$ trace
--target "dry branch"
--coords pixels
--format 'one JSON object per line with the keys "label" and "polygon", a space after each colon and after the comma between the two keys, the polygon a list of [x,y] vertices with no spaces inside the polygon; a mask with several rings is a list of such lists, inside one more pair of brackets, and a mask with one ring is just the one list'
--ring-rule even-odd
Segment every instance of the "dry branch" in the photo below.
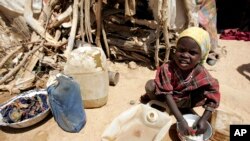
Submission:
{"label": "dry branch", "polygon": [[127,20],[123,19],[124,18],[118,15],[112,15],[108,17],[108,20],[114,23],[119,24],[124,24],[127,22],[125,21]]}
{"label": "dry branch", "polygon": [[102,30],[102,15],[101,17],[102,12],[101,14],[102,8],[102,0],[98,0],[97,7],[96,21],[97,25],[96,42],[95,40],[97,47],[101,47],[101,43],[100,38]]}
{"label": "dry branch", "polygon": [[72,13],[72,8],[70,5],[64,12],[57,17],[55,21],[54,21],[49,25],[49,29],[54,28],[59,26],[64,22],[69,20]]}
{"label": "dry branch", "polygon": [[155,60],[155,66],[158,67],[159,65],[159,52],[160,36],[160,31],[161,29],[160,24],[162,16],[161,14],[162,6],[162,0],[159,0],[157,3],[156,8],[155,6],[156,10],[155,8],[153,12],[154,14],[154,18],[158,21],[156,22],[160,25],[158,27],[157,25],[156,34],[156,39],[155,54],[154,58]]}
{"label": "dry branch", "polygon": [[49,42],[56,44],[57,44],[57,41],[47,32],[45,30],[36,19],[33,18],[33,13],[31,8],[32,4],[32,0],[27,0],[25,6],[24,17],[28,25],[38,33],[38,34]]}
{"label": "dry branch", "polygon": [[87,37],[89,43],[93,43],[93,41],[91,31],[91,27],[90,22],[91,24],[90,19],[90,0],[86,0],[84,1],[85,3],[84,7],[85,5],[84,11],[85,9],[85,30]]}
{"label": "dry branch", "polygon": [[156,40],[155,53],[154,60],[155,58],[155,66],[158,67],[159,65],[159,47],[160,41],[159,36],[160,32],[159,34],[160,30],[160,27],[157,27],[157,29],[156,33],[157,31],[156,36]]}
{"label": "dry branch", "polygon": [[[18,75],[20,78],[24,78],[30,76],[30,71],[31,73],[37,63],[40,57],[41,59],[44,55],[43,50],[42,50],[43,48],[33,54],[30,60],[30,61],[25,64],[25,69],[20,69],[18,73]],[[45,12],[40,14],[38,19],[41,25],[43,25],[46,20],[47,24],[51,13],[51,8],[55,3],[56,5],[57,0],[51,0],[49,5],[48,4],[44,10]],[[31,37],[31,41],[36,41],[41,40],[40,38],[42,37],[38,36],[37,35],[35,32],[33,32]],[[54,44],[56,43],[48,42],[52,44],[58,45],[58,43]],[[28,47],[29,49],[34,46],[32,45],[31,45]],[[56,39],[52,39],[55,40],[57,43],[57,40]]]}
{"label": "dry branch", "polygon": [[33,87],[33,81],[35,80],[35,76],[28,76],[30,77],[22,78],[18,78],[7,85],[0,85],[0,90],[7,90],[11,93],[9,94],[15,94],[20,93],[20,90],[25,90],[29,88]]}
{"label": "dry branch", "polygon": [[18,65],[12,70],[7,74],[0,80],[0,85],[5,82],[5,81],[16,73],[20,68],[24,66],[26,61],[30,55],[34,53],[41,47],[43,46],[41,45],[34,47],[32,50],[25,54],[25,55],[22,60],[19,64],[20,65]]}
{"label": "dry branch", "polygon": [[135,47],[143,50],[143,44],[145,44],[141,41],[135,40],[131,41],[114,38],[110,38],[107,40],[109,44],[117,46],[120,46],[126,48],[134,48],[132,47],[136,48]]}
{"label": "dry branch", "polygon": [[130,19],[131,23],[132,23],[140,25],[146,26],[152,29],[156,29],[157,27],[158,26],[159,26],[157,22],[158,21],[152,20],[138,19],[131,17]]}
{"label": "dry branch", "polygon": [[[57,48],[61,47],[67,44],[68,42],[68,40],[65,40],[56,45],[54,44],[48,43],[44,43],[44,46],[50,47]],[[80,37],[80,35],[76,35],[75,38],[75,39],[79,39]]]}
{"label": "dry branch", "polygon": [[20,90],[19,89],[14,87],[14,84],[9,84],[7,85],[0,85],[0,90],[6,90],[11,94],[9,95],[14,94],[20,93]]}
{"label": "dry branch", "polygon": [[68,59],[68,57],[73,48],[75,39],[76,31],[77,27],[78,13],[78,0],[74,0],[73,9],[73,16],[72,25],[69,38],[68,39],[68,44],[66,48],[65,55]]}
{"label": "dry branch", "polygon": [[136,1],[134,0],[125,0],[125,16],[130,16],[128,17],[133,16],[136,14]]}
{"label": "dry branch", "polygon": [[61,36],[61,31],[60,30],[56,30],[55,35],[55,40],[58,41],[59,41],[59,40]]}
{"label": "dry branch", "polygon": [[51,67],[55,69],[56,70],[62,70],[63,68],[63,67],[59,65],[56,61],[57,60],[51,57],[45,56],[41,61],[41,63]]}
{"label": "dry branch", "polygon": [[83,21],[84,17],[83,8],[84,4],[84,0],[81,0],[80,3],[80,30],[81,34],[80,32],[82,40],[82,44],[84,44],[85,41],[84,36],[85,36],[84,23]]}
{"label": "dry branch", "polygon": [[169,17],[168,16],[168,0],[163,0],[162,11],[161,10],[162,14],[161,12],[162,16],[163,30],[165,44],[166,48],[164,62],[167,62],[169,60],[170,48],[169,38],[168,27],[168,22],[167,22]]}
{"label": "dry branch", "polygon": [[110,59],[110,50],[107,39],[106,32],[103,25],[102,24],[103,29],[102,27],[102,34],[103,38],[106,51],[108,59],[109,57]]}
{"label": "dry branch", "polygon": [[8,59],[9,59],[16,53],[23,48],[21,47],[23,46],[20,46],[18,47],[14,50],[1,60],[0,64],[0,68],[2,68],[4,64],[5,64]]}

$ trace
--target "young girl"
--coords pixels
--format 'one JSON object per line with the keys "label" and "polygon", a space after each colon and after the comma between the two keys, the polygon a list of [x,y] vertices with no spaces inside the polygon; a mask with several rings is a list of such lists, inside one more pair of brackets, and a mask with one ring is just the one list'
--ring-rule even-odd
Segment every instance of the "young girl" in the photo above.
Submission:
{"label": "young girl", "polygon": [[145,86],[146,94],[141,97],[141,102],[145,103],[152,99],[155,99],[166,103],[176,119],[179,123],[182,134],[187,135],[191,135],[192,131],[189,127],[181,112],[184,109],[191,109],[198,106],[202,106],[206,109],[203,114],[197,123],[196,128],[196,134],[201,134],[205,132],[206,128],[206,121],[210,118],[211,114],[219,105],[220,98],[219,85],[217,80],[212,77],[202,64],[206,59],[210,49],[210,40],[208,32],[198,27],[190,27],[182,32],[179,37],[177,41],[177,46],[173,61],[168,62],[157,69],[156,76],[154,80],[149,80]]}

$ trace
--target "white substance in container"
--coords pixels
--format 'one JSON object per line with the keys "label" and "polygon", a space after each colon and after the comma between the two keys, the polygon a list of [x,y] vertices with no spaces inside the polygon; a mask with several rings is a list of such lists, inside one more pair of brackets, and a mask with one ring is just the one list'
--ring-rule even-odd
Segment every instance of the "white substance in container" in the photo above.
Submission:
{"label": "white substance in container", "polygon": [[[188,141],[203,141],[203,134],[199,134],[201,135],[193,135],[185,136],[185,139]],[[196,120],[191,119],[187,119],[189,120],[186,120],[188,124],[188,126],[192,128],[195,123]]]}

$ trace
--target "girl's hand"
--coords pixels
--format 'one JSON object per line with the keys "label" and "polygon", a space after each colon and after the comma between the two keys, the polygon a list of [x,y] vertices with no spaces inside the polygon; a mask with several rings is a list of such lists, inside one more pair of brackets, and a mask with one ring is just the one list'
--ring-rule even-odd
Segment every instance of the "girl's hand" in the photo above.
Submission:
{"label": "girl's hand", "polygon": [[189,127],[187,122],[185,121],[187,120],[183,120],[177,123],[179,124],[178,127],[179,125],[179,130],[181,135],[191,135],[191,130],[190,129],[192,128]]}
{"label": "girl's hand", "polygon": [[203,134],[204,134],[205,130],[206,132],[207,127],[206,120],[202,118],[200,118],[197,123],[195,128],[197,129],[196,134],[196,135]]}

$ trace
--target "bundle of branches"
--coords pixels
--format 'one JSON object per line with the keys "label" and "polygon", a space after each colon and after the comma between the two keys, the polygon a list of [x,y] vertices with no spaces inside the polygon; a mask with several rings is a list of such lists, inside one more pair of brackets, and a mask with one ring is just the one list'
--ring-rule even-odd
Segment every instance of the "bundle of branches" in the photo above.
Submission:
{"label": "bundle of branches", "polygon": [[17,2],[16,4],[23,4],[23,12],[13,10],[13,9],[4,5],[0,5],[0,47],[0,93],[7,90],[11,93],[20,93],[21,91],[33,88],[45,88],[46,83],[51,72],[55,71],[59,72],[63,70],[63,66],[67,60],[68,55],[75,46],[76,40],[82,41],[83,44],[87,40],[92,43],[96,36],[96,19],[98,12],[97,3],[87,0],[76,0],[72,1],[64,0],[40,0],[42,7],[41,12],[35,14],[33,8],[35,1],[31,0]]}

